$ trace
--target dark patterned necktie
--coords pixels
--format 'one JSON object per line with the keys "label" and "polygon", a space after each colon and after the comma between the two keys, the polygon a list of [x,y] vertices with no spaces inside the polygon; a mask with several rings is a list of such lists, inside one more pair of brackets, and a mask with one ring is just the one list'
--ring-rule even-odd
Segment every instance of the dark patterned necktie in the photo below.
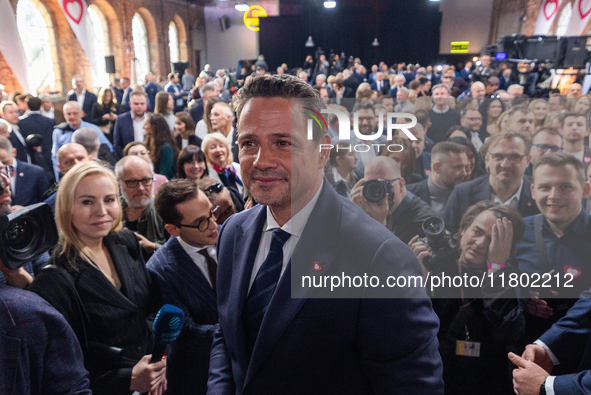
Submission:
{"label": "dark patterned necktie", "polygon": [[275,290],[280,277],[283,263],[283,247],[286,241],[290,238],[290,234],[280,229],[273,230],[272,239],[269,252],[265,260],[258,271],[247,298],[244,314],[245,327],[249,344],[249,350],[252,352],[264,316]]}
{"label": "dark patterned necktie", "polygon": [[217,267],[217,263],[208,253],[206,248],[202,249],[202,250],[198,251],[198,253],[205,257],[207,265],[208,272],[209,278],[211,282],[214,293],[216,293],[216,279]]}

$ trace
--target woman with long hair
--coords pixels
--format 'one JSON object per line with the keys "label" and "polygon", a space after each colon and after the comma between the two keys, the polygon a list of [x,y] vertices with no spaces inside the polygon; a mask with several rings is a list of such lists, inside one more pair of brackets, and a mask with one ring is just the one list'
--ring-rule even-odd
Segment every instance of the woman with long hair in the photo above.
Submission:
{"label": "woman with long hair", "polygon": [[534,131],[539,129],[548,125],[549,104],[548,104],[547,100],[541,99],[537,99],[532,101],[529,105],[529,107],[532,111],[534,115],[535,121],[534,127]]}
{"label": "woman with long hair", "polygon": [[206,157],[209,176],[210,177],[222,183],[229,188],[233,188],[242,195],[242,189],[243,185],[240,174],[240,165],[233,161],[233,155],[228,141],[224,135],[218,132],[214,132],[205,136],[201,148]]}
{"label": "woman with long hair", "polygon": [[59,235],[59,242],[49,263],[57,266],[42,270],[29,289],[45,299],[64,316],[74,330],[84,353],[85,367],[90,373],[90,386],[94,394],[105,395],[121,395],[136,391],[141,393],[162,394],[166,389],[166,361],[151,363],[152,334],[146,320],[149,315],[156,312],[159,306],[157,292],[146,269],[141,249],[137,238],[133,232],[122,229],[122,214],[117,180],[111,171],[95,162],[91,161],[73,166],[60,182],[61,186],[57,193],[55,217]]}
{"label": "woman with long hair", "polygon": [[150,152],[150,158],[154,166],[155,172],[166,176],[169,180],[175,177],[176,171],[175,166],[179,151],[178,147],[170,132],[167,122],[161,114],[148,114],[146,118],[144,128],[146,137],[144,143]]}
{"label": "woman with long hair", "polygon": [[480,137],[483,141],[491,135],[497,132],[496,126],[496,122],[499,117],[504,111],[504,106],[502,102],[499,98],[485,98],[483,102],[480,106],[479,111],[482,116],[482,125],[479,131]]}
{"label": "woman with long hair", "polygon": [[210,98],[209,100],[205,101],[204,106],[204,111],[203,118],[197,123],[195,131],[196,136],[204,140],[205,135],[213,132],[210,116],[214,105],[220,101],[216,98]]}
{"label": "woman with long hair", "polygon": [[201,146],[202,139],[195,135],[195,124],[193,119],[191,115],[187,112],[182,112],[176,113],[175,126],[175,138],[177,145],[179,149],[183,149],[190,145]]}
{"label": "woman with long hair", "polygon": [[187,178],[196,181],[204,177],[209,175],[206,158],[202,150],[198,146],[190,145],[181,150],[178,157],[177,164],[177,178]]}
{"label": "woman with long hair", "polygon": [[103,87],[99,92],[97,102],[93,104],[91,115],[92,123],[99,127],[110,141],[113,142],[113,133],[114,124],[117,119],[117,117],[121,112],[120,106],[117,104],[117,100],[113,90],[109,87]]}
{"label": "woman with long hair", "polygon": [[587,96],[582,96],[575,100],[572,108],[572,112],[576,112],[582,114],[586,114],[589,109],[591,109],[591,99]]}
{"label": "woman with long hair", "polygon": [[[150,152],[144,143],[134,141],[127,144],[124,148],[122,152],[122,157],[130,155],[134,155],[142,157],[147,160],[151,163]],[[158,190],[160,186],[168,181],[167,177],[157,173],[154,173],[153,191],[154,196]]]}
{"label": "woman with long hair", "polygon": [[165,119],[169,125],[169,129],[172,133],[175,129],[174,100],[172,94],[164,91],[156,93],[155,102],[155,108],[154,113],[162,115]]}

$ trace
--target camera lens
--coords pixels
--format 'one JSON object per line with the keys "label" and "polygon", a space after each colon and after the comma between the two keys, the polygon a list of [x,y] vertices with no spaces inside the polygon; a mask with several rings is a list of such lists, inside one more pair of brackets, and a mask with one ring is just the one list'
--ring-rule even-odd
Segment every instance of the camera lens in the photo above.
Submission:
{"label": "camera lens", "polygon": [[440,218],[436,217],[429,217],[424,221],[422,226],[424,231],[426,235],[431,236],[436,236],[443,232],[445,228],[444,223]]}
{"label": "camera lens", "polygon": [[378,203],[385,197],[387,192],[384,183],[377,180],[370,180],[365,183],[363,187],[363,194],[365,198],[368,202],[374,203]]}
{"label": "camera lens", "polygon": [[24,217],[10,224],[10,226],[7,230],[6,234],[8,241],[8,249],[16,252],[24,250],[34,245],[37,239],[35,228],[35,222],[30,218]]}

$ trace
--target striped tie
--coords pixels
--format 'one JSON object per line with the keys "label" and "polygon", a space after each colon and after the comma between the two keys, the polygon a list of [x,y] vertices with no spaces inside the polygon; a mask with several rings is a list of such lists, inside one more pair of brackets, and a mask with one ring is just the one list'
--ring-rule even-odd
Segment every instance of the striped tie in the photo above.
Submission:
{"label": "striped tie", "polygon": [[281,273],[283,262],[283,247],[286,241],[290,238],[290,234],[280,229],[274,229],[272,235],[272,239],[269,252],[265,260],[261,266],[257,274],[249,292],[244,313],[244,319],[247,338],[249,342],[250,352],[252,352],[264,315],[267,309],[277,285]]}

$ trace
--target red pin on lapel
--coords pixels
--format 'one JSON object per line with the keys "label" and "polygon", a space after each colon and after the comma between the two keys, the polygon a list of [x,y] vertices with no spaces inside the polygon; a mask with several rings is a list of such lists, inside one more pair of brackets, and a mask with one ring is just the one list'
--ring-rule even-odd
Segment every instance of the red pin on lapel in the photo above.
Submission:
{"label": "red pin on lapel", "polygon": [[320,264],[318,263],[320,262],[315,262],[314,265],[313,269],[315,270],[313,271],[320,271],[322,268]]}

